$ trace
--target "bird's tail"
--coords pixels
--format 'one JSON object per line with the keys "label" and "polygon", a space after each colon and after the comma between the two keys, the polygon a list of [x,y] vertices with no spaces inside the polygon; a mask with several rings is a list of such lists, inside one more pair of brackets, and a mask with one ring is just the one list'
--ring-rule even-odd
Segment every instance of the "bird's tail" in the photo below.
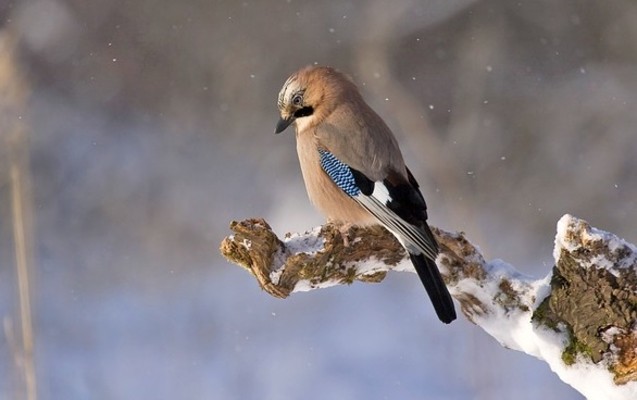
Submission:
{"label": "bird's tail", "polygon": [[410,254],[411,260],[423,284],[432,303],[436,313],[440,320],[445,323],[449,323],[456,319],[456,314],[453,302],[449,292],[442,278],[435,262],[426,257],[422,254]]}

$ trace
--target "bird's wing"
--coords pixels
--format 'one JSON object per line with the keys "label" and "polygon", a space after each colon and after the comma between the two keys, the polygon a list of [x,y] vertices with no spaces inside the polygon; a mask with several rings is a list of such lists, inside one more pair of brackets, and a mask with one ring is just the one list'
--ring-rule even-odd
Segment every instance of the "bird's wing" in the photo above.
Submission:
{"label": "bird's wing", "polygon": [[408,171],[408,179],[403,178],[401,174],[391,171],[384,179],[375,181],[369,178],[365,174],[342,161],[327,148],[319,148],[320,163],[323,170],[337,186],[377,218],[379,222],[392,232],[407,249],[412,254],[422,254],[434,261],[438,253],[438,247],[435,239],[426,223],[427,215],[425,201],[413,176]]}
{"label": "bird's wing", "polygon": [[404,176],[405,166],[397,141],[389,128],[379,116],[366,104],[362,100],[348,102],[340,105],[315,129],[314,133],[317,143],[330,151],[342,162],[359,171],[372,180],[381,180],[392,170],[402,172]]}

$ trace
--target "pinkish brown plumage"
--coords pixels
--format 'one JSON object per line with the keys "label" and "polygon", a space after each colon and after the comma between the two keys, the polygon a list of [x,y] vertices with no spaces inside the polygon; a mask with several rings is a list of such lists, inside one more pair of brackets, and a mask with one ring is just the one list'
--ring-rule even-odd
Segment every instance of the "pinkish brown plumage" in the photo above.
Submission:
{"label": "pinkish brown plumage", "polygon": [[438,252],[437,244],[426,222],[427,218],[426,205],[416,181],[406,167],[396,139],[386,124],[365,102],[354,83],[344,75],[330,67],[311,66],[303,68],[290,76],[279,93],[278,104],[281,118],[274,132],[279,133],[294,123],[296,130],[297,150],[304,180],[310,200],[328,219],[345,224],[366,225],[380,223],[390,230],[406,248],[441,320],[447,324],[456,318],[452,300],[434,262]]}

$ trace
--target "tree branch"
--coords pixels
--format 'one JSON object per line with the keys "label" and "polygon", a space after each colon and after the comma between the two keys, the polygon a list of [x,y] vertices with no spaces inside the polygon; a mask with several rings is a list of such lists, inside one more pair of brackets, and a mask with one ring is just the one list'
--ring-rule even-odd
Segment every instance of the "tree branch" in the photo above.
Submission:
{"label": "tree branch", "polygon": [[[559,220],[554,252],[556,265],[545,279],[535,280],[518,272],[511,266],[499,260],[486,261],[477,248],[460,233],[451,233],[432,227],[441,248],[437,263],[453,297],[457,300],[464,315],[506,347],[524,352],[547,362],[561,379],[589,398],[637,399],[637,248],[611,234],[593,228],[585,221],[566,215]],[[389,270],[415,272],[403,249],[391,234],[380,226],[349,229],[346,247],[337,225],[327,224],[302,234],[288,234],[280,240],[263,219],[249,219],[241,222],[232,222],[230,228],[234,233],[221,243],[221,252],[230,261],[241,266],[254,275],[262,288],[275,297],[284,298],[293,293],[359,281],[376,283],[382,281]]]}

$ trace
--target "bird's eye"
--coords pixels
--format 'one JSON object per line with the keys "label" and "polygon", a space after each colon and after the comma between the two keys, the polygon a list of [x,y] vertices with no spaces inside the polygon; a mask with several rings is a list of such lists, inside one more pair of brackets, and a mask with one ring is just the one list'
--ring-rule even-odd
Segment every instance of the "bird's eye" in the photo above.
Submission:
{"label": "bird's eye", "polygon": [[302,95],[298,94],[292,98],[292,103],[296,106],[301,106],[303,103],[303,99]]}

